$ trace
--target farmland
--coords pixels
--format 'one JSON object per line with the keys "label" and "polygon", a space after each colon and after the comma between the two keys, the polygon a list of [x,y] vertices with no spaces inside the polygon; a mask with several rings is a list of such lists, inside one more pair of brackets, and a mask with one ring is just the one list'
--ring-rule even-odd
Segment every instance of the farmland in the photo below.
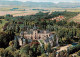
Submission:
{"label": "farmland", "polygon": [[[39,7],[36,8],[36,7],[34,8],[25,7],[25,6],[0,6],[0,16],[3,16],[7,14],[10,14],[14,16],[25,16],[25,15],[32,15],[38,13],[39,11],[41,11],[41,10],[47,10],[47,11],[43,11],[43,12],[65,11],[65,10],[70,12],[80,12],[80,8],[55,8],[53,7],[53,8],[39,8]],[[11,9],[18,8],[18,9],[15,10],[11,10]],[[33,9],[35,9],[34,11]],[[37,9],[39,9],[38,11]],[[41,10],[40,9],[41,9]]]}
{"label": "farmland", "polygon": [[80,14],[78,14],[78,15],[70,19],[69,20],[69,21],[73,21],[79,23],[80,23]]}
{"label": "farmland", "polygon": [[[7,14],[10,14],[14,16],[20,16],[31,15],[36,13],[38,12],[32,11],[0,11],[0,16],[3,16]],[[30,14],[30,12],[31,12],[31,13]]]}

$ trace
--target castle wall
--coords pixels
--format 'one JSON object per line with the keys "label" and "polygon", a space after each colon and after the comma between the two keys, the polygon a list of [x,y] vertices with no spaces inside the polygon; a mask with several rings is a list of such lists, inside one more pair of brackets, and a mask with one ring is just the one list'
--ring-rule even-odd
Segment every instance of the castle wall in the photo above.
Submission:
{"label": "castle wall", "polygon": [[[44,38],[49,37],[50,33],[46,33],[46,31],[45,31],[42,33],[38,33],[37,29],[36,31],[35,29],[32,34],[28,34],[27,32],[24,32],[24,38],[29,39],[34,39],[32,40],[39,39],[46,39]],[[21,34],[21,36],[22,36],[22,35]]]}

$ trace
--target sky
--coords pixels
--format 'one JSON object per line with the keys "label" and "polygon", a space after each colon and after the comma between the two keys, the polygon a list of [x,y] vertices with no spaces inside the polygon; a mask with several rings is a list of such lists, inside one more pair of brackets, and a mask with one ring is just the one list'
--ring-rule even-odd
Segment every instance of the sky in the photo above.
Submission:
{"label": "sky", "polygon": [[56,2],[54,3],[63,2],[80,2],[80,0],[1,0],[4,1],[20,1],[24,2],[28,1],[37,2]]}

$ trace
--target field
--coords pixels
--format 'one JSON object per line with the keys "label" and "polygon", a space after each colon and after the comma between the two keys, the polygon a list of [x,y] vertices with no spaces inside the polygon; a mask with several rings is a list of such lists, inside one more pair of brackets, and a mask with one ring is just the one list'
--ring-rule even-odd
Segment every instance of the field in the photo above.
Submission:
{"label": "field", "polygon": [[[46,12],[50,12],[59,11],[63,11],[67,10],[65,11],[76,12],[80,12],[80,8],[31,8],[23,6],[0,6],[0,16],[3,16],[7,14],[12,14],[14,16],[19,16],[32,15],[40,11],[38,10],[31,10],[34,9],[38,9],[49,10],[47,11],[43,11]],[[14,8],[18,8],[18,10],[13,11],[9,10]],[[21,11],[20,9],[25,9],[25,11]]]}
{"label": "field", "polygon": [[80,12],[80,8],[53,8],[50,10],[55,11],[66,11],[64,10],[71,12]]}
{"label": "field", "polygon": [[79,23],[80,23],[80,14],[78,14],[78,15],[70,19],[69,20],[69,21],[73,21]]}
{"label": "field", "polygon": [[0,24],[0,32],[2,31],[2,27],[6,24],[5,23],[9,22],[4,20],[4,19],[0,19],[1,20],[2,20],[2,24]]}
{"label": "field", "polygon": [[0,11],[0,16],[3,16],[7,14],[10,14],[14,16],[23,16],[28,15],[32,15],[38,12],[36,11]]}

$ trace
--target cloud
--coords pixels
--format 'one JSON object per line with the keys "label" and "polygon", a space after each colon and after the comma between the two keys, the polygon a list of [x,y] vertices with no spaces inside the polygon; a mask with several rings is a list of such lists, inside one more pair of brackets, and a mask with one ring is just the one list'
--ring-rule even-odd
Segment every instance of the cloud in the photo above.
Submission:
{"label": "cloud", "polygon": [[73,2],[78,0],[18,0],[21,1],[28,1],[39,2]]}
{"label": "cloud", "polygon": [[28,1],[39,2],[80,2],[80,0],[1,0],[4,1],[24,1],[22,2]]}

